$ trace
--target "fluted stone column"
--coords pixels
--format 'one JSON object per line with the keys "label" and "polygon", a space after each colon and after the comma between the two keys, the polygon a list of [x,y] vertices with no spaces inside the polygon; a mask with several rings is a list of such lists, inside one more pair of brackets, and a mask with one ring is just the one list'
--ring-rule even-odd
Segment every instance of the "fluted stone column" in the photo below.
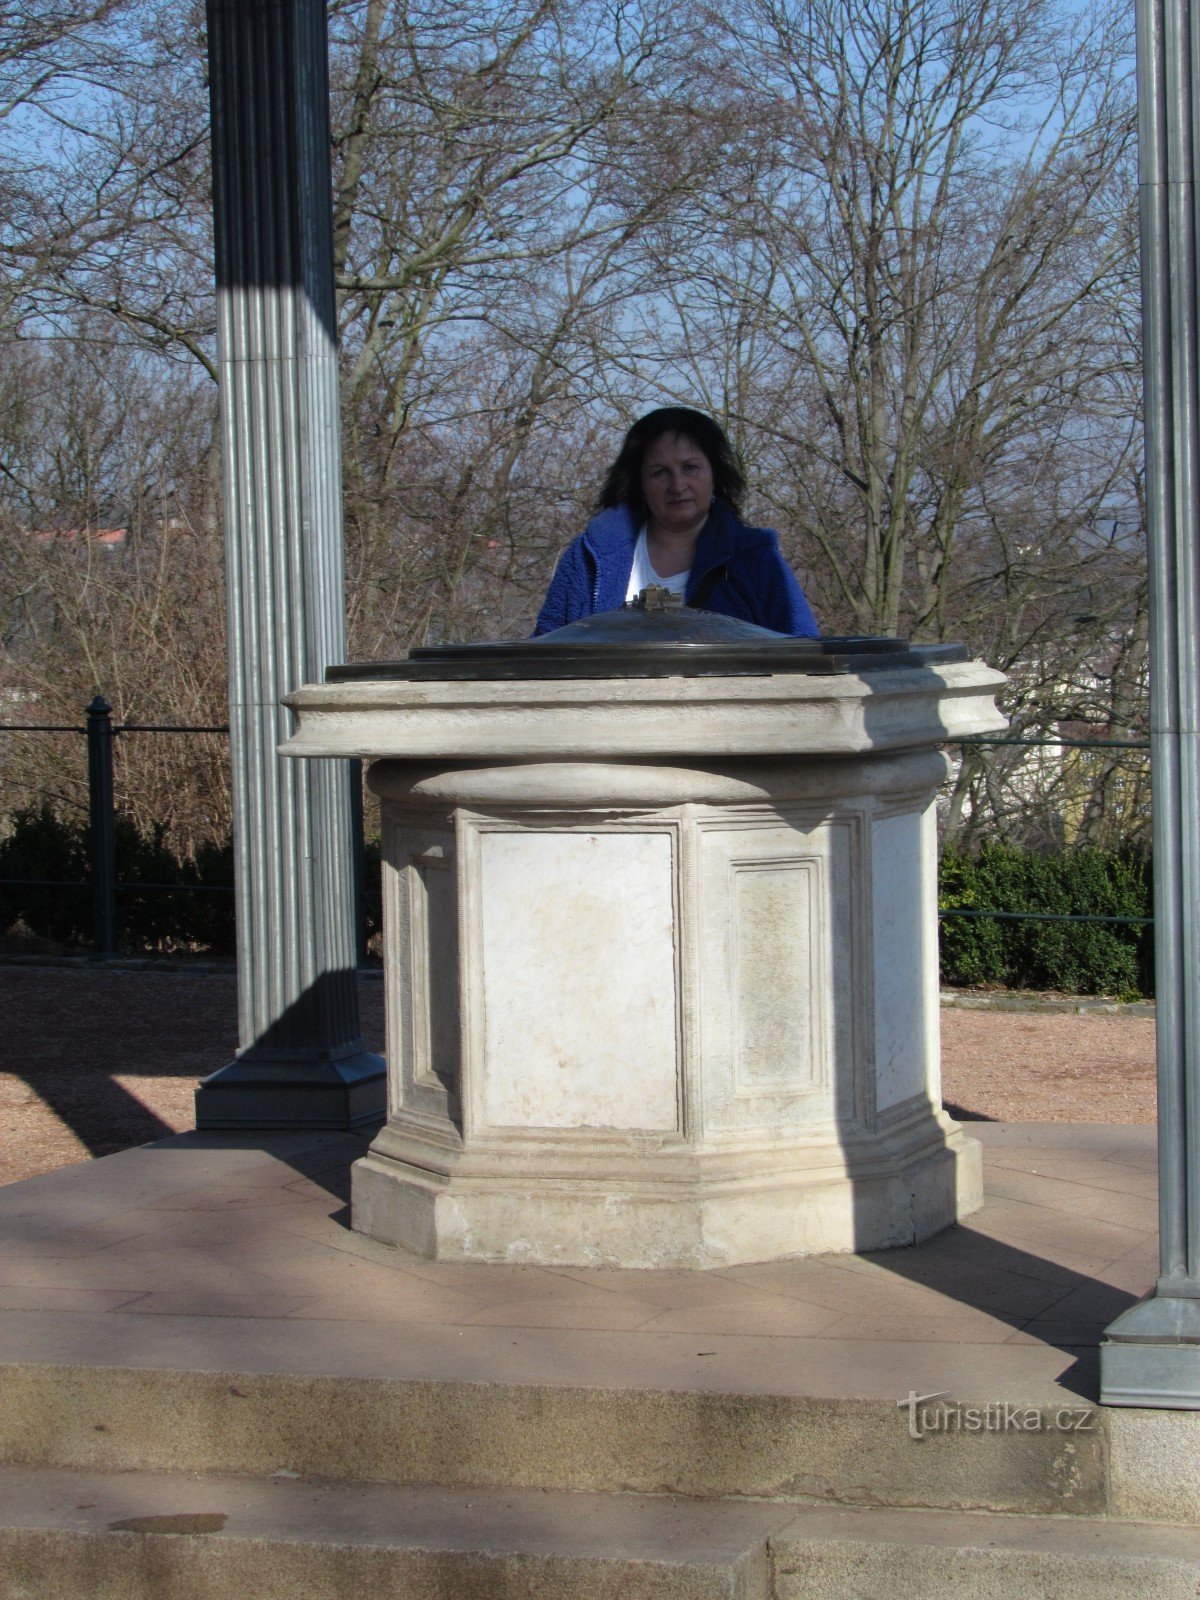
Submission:
{"label": "fluted stone column", "polygon": [[1189,0],[1138,0],[1138,68],[1141,229],[1146,406],[1146,452],[1152,618],[1151,734],[1154,818],[1160,1201],[1160,1273],[1155,1292],[1108,1327],[1101,1349],[1101,1397],[1107,1404],[1200,1409],[1200,742],[1197,725],[1200,685],[1200,367],[1197,288],[1200,121],[1196,79],[1200,21]]}
{"label": "fluted stone column", "polygon": [[345,657],[337,354],[332,258],[326,16],[325,0],[209,0],[208,10],[228,604],[240,1027],[239,1056],[196,1091],[200,1128],[346,1127],[382,1114],[385,1064],[362,1048],[356,1011],[349,772],[347,762],[297,763],[280,759],[276,748],[291,730],[281,697]]}

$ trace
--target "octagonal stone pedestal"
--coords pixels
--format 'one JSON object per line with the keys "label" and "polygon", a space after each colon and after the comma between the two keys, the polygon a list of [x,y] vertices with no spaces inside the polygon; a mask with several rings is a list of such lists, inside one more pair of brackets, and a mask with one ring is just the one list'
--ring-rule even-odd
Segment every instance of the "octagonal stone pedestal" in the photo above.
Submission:
{"label": "octagonal stone pedestal", "polygon": [[289,754],[373,756],[368,782],[382,800],[390,1118],[353,1173],[352,1214],[355,1229],[435,1258],[637,1267],[702,1266],[907,1244],[945,1227],[981,1204],[980,1150],[943,1111],[940,1103],[934,796],[947,771],[941,742],[1004,726],[993,699],[1002,677],[973,662],[858,674],[474,682],[349,681],[303,688],[287,701],[299,718]]}

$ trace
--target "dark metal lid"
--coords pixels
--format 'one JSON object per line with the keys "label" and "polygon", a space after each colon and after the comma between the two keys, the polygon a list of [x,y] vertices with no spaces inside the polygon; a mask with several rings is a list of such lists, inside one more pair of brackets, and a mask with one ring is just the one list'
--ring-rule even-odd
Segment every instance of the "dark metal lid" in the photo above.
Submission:
{"label": "dark metal lid", "polygon": [[429,681],[803,674],[845,674],[929,667],[970,658],[965,644],[911,645],[901,638],[877,637],[795,638],[718,614],[679,606],[648,606],[601,613],[532,639],[418,647],[404,660],[349,663],[328,668],[326,678],[333,682],[367,679]]}

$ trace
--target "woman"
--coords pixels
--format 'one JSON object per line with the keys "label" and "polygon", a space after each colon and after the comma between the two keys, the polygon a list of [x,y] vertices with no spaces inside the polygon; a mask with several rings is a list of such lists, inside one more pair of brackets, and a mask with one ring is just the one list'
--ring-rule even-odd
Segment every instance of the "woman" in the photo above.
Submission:
{"label": "woman", "polygon": [[617,609],[651,583],[682,594],[687,605],[734,617],[793,636],[816,637],[820,631],[799,584],[780,553],[775,532],[747,526],[738,517],[745,480],[732,447],[719,425],[699,411],[673,406],[654,410],[633,425],[608,473],[592,520],[561,556],[534,630],[538,635],[599,612]]}

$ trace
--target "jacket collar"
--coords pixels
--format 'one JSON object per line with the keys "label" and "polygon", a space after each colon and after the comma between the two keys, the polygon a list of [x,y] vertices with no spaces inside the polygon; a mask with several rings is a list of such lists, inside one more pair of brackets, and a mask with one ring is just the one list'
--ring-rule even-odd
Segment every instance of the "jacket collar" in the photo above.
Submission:
{"label": "jacket collar", "polygon": [[[623,504],[600,511],[587,525],[584,540],[602,572],[613,562],[630,560],[641,526],[628,505]],[[688,589],[716,568],[728,563],[737,551],[743,526],[725,501],[716,499],[698,539]]]}

